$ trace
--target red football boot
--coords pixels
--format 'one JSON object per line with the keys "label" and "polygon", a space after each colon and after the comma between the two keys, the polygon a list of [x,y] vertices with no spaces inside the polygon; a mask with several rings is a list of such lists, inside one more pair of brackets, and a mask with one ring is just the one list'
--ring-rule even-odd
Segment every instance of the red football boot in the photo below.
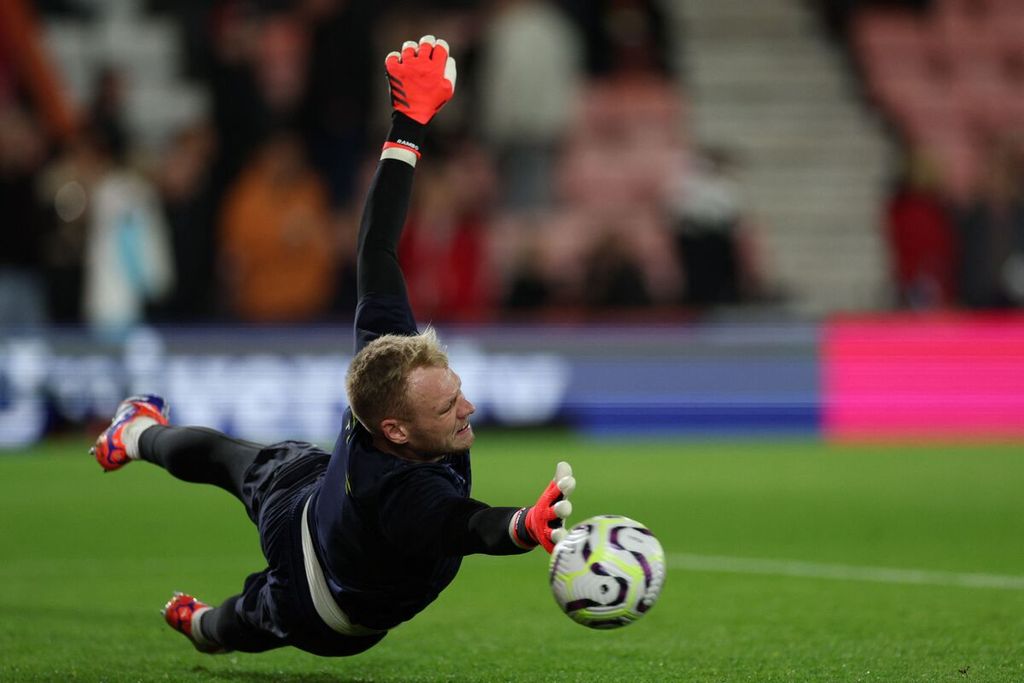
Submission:
{"label": "red football boot", "polygon": [[110,426],[97,438],[96,443],[90,451],[96,458],[101,467],[106,471],[112,471],[121,468],[130,460],[126,451],[123,439],[124,428],[135,419],[142,417],[151,418],[161,425],[168,425],[169,406],[164,398],[154,395],[138,395],[127,398],[119,404]]}
{"label": "red football boot", "polygon": [[217,654],[226,652],[225,649],[202,636],[201,629],[193,630],[193,621],[201,614],[213,608],[190,595],[179,592],[175,592],[172,598],[164,607],[163,614],[166,621],[171,627],[185,635],[198,651],[209,654]]}

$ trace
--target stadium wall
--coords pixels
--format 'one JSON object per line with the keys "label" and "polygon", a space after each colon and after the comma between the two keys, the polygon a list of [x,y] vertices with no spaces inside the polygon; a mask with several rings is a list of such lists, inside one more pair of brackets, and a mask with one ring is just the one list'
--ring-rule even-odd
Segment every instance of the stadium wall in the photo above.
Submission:
{"label": "stadium wall", "polygon": [[[532,326],[441,327],[440,331],[467,394],[478,407],[476,422],[504,426],[564,424],[590,434],[668,434],[707,437],[750,435],[822,436],[833,440],[1017,438],[1024,434],[1024,316],[922,318],[892,316],[836,319],[820,324],[712,323],[662,327]],[[123,395],[145,391],[161,393],[170,399],[177,424],[205,424],[258,442],[298,437],[328,444],[334,441],[345,405],[343,382],[353,338],[348,327],[236,328],[143,328],[116,342],[96,339],[75,330],[0,335],[0,447],[15,448],[33,443],[55,431],[105,421]]]}

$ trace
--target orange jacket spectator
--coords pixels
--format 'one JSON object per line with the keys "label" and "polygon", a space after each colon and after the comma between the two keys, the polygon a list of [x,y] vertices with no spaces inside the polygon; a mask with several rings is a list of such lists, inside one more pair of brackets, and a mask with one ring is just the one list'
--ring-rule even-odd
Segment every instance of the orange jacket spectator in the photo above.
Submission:
{"label": "orange jacket spectator", "polygon": [[228,193],[221,220],[221,241],[223,262],[228,278],[227,289],[232,310],[240,318],[255,322],[287,322],[313,319],[326,311],[331,299],[336,259],[332,234],[327,191],[322,181],[308,166],[299,143],[294,136],[283,134],[274,137],[259,151]]}

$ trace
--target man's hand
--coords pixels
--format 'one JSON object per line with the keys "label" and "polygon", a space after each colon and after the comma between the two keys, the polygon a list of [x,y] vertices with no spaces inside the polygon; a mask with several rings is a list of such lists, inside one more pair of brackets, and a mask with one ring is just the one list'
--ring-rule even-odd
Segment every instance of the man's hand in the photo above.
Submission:
{"label": "man's hand", "polygon": [[514,542],[521,547],[530,548],[540,543],[548,553],[552,552],[555,544],[565,536],[564,520],[571,514],[572,506],[568,498],[575,488],[575,482],[570,465],[565,462],[559,462],[554,477],[533,507],[521,509],[514,514],[510,522],[510,534]]}
{"label": "man's hand", "polygon": [[393,108],[421,124],[426,124],[443,105],[453,96],[457,74],[455,61],[449,54],[449,47],[446,42],[429,35],[422,37],[419,42],[407,41],[403,44],[401,53],[393,52],[388,54],[385,61]]}

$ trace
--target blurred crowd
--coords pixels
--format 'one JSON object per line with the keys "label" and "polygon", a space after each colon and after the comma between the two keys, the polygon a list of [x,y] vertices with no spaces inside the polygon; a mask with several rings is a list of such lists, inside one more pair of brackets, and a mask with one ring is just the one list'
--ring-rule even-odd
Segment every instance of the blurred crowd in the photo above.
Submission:
{"label": "blurred crowd", "polygon": [[1024,41],[1024,5],[1016,0],[819,0],[832,27],[846,41],[870,102],[882,113],[902,153],[894,172],[884,212],[883,226],[889,249],[895,305],[906,308],[926,310],[960,308],[987,310],[1024,307]]}
{"label": "blurred crowd", "polygon": [[[0,319],[8,324],[81,323],[112,333],[144,321],[232,321],[282,323],[349,319],[355,303],[353,255],[361,204],[389,119],[382,57],[404,41],[429,32],[447,38],[459,63],[457,96],[432,124],[400,253],[418,317],[439,322],[534,318],[655,317],[756,300],[759,287],[729,154],[691,148],[671,26],[658,0],[511,0],[372,3],[353,0],[149,1],[144,11],[173,19],[180,32],[185,63],[175,66],[209,94],[207,111],[176,130],[156,149],[143,149],[125,121],[125,74],[116,62],[98,70],[89,102],[72,106],[73,122],[62,127],[46,116],[45,77],[25,66],[24,47],[0,31],[0,199],[5,227],[0,233]],[[66,15],[88,23],[90,3],[49,0],[32,3],[41,17]]]}
{"label": "blurred crowd", "polygon": [[[87,97],[71,102],[44,34],[47,20],[98,22],[118,0],[9,0],[0,7],[0,316],[3,325],[82,323],[115,334],[141,322],[215,322],[296,323],[350,320],[355,302],[353,252],[362,202],[390,116],[382,58],[405,40],[431,32],[449,40],[459,64],[458,94],[431,126],[400,254],[418,317],[437,322],[520,320],[675,320],[722,307],[777,301],[737,179],[738,161],[729,151],[691,140],[678,26],[661,0],[412,0],[377,3],[358,0],[150,0],[127,3],[142,15],[172,22],[181,47],[169,69],[201,90],[205,107],[154,143],[128,121],[132,66],[115,60],[95,67]],[[883,215],[896,305],[917,309],[1018,307],[1024,303],[1024,145],[1014,128],[985,136],[976,180],[953,196],[948,190],[949,160],[909,138]],[[849,41],[850,18],[870,5],[929,13],[953,0],[817,1],[839,38]]]}
{"label": "blurred crowd", "polygon": [[982,310],[1024,307],[1024,147],[1019,139],[1011,137],[993,140],[988,148],[984,172],[976,187],[964,201],[953,201],[942,189],[938,162],[926,148],[909,147],[901,171],[894,179],[885,214],[885,224],[892,257],[897,304],[902,307],[920,310],[959,308]]}

